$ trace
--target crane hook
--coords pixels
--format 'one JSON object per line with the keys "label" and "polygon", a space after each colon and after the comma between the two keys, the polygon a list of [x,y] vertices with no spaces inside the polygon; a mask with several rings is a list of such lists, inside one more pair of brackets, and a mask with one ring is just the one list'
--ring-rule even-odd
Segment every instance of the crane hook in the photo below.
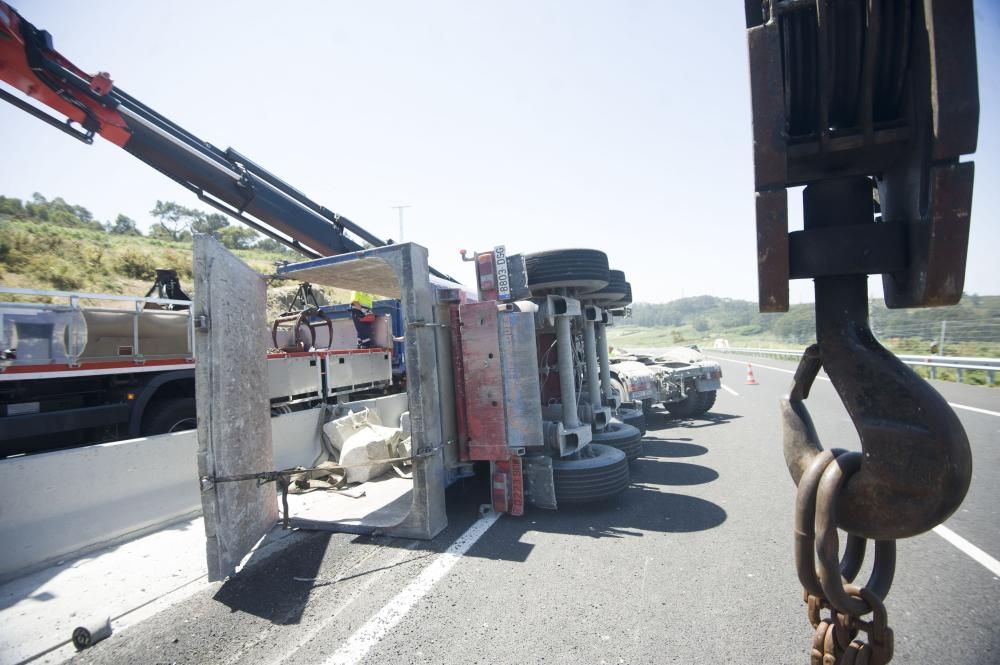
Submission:
{"label": "crane hook", "polygon": [[[848,274],[815,278],[817,343],[803,354],[790,394],[782,400],[785,460],[796,485],[822,447],[804,401],[820,368],[824,368],[856,428],[863,452],[859,469],[846,478],[836,503],[837,525],[848,533],[874,540],[888,540],[913,536],[937,526],[954,512],[965,497],[971,481],[972,461],[967,435],[954,412],[942,396],[876,340],[869,323],[866,274]],[[804,218],[807,228],[873,223],[870,181],[866,178],[844,178],[810,184],[804,192]]]}

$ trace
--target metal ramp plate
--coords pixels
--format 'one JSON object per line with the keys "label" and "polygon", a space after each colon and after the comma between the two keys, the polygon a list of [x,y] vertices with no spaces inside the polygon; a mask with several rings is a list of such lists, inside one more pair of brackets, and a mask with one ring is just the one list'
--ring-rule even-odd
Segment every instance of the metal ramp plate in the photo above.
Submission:
{"label": "metal ramp plate", "polygon": [[229,252],[212,237],[198,235],[194,243],[194,315],[208,324],[200,327],[196,337],[196,392],[198,415],[198,468],[202,483],[201,493],[207,541],[206,550],[209,581],[221,580],[232,574],[240,562],[277,521],[278,507],[275,484],[260,485],[254,480],[219,483],[210,482],[214,478],[274,470],[271,435],[265,338],[260,332],[266,329],[266,286],[262,277]]}

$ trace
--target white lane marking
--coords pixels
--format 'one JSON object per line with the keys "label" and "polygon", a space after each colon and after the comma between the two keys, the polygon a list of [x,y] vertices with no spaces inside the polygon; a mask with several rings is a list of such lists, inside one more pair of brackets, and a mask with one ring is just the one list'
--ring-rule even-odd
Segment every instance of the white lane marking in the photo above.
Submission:
{"label": "white lane marking", "polygon": [[1000,412],[992,411],[975,407],[968,406],[949,402],[948,404],[954,408],[966,410],[987,415],[997,416],[1000,417]]}
{"label": "white lane marking", "polygon": [[437,582],[446,576],[451,569],[461,558],[498,519],[499,513],[490,513],[480,518],[447,549],[423,570],[418,577],[391,600],[343,643],[331,657],[324,661],[324,665],[352,665],[361,661],[373,647],[377,645],[385,635],[398,625],[413,606],[426,595]]}
{"label": "white lane marking", "polygon": [[[366,573],[367,579],[350,593],[331,614],[313,626],[299,639],[293,648],[280,654],[276,660],[272,661],[270,665],[279,665],[289,660],[293,660],[300,649],[329,627],[361,594],[365,592],[376,583],[392,568],[401,564],[419,543],[419,541],[412,541],[405,546],[381,568]],[[358,569],[379,553],[382,548],[376,548],[369,555],[364,557],[348,569],[340,573],[334,578],[333,583],[337,583],[348,577],[353,576]],[[270,637],[264,634],[258,642]]]}
{"label": "white lane marking", "polygon": [[943,525],[939,525],[932,530],[967,555],[985,567],[996,576],[1000,578],[1000,562],[976,546]]}
{"label": "white lane marking", "polygon": [[734,396],[738,396],[740,395],[736,391],[724,384],[720,384],[722,389]]}

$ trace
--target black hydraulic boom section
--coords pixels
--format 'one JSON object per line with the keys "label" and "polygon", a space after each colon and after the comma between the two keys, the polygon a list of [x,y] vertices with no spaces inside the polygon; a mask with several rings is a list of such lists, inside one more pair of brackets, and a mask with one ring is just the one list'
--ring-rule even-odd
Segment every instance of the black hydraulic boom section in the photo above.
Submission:
{"label": "black hydraulic boom section", "polygon": [[[89,144],[95,132],[196,194],[201,200],[263,234],[312,259],[390,244],[343,216],[325,208],[256,163],[231,148],[223,151],[189,132],[112,84],[108,74],[88,75],[54,50],[51,34],[33,26],[8,5],[0,0],[0,79],[67,118],[49,114],[0,88],[1,99]],[[431,273],[443,279],[455,280],[432,268]]]}

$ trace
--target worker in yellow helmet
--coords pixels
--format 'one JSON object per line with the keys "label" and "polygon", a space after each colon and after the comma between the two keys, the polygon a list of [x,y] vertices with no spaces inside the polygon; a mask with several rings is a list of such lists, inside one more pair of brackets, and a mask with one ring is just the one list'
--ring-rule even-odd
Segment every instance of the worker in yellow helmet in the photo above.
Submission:
{"label": "worker in yellow helmet", "polygon": [[352,302],[358,302],[363,307],[371,310],[373,306],[373,296],[369,293],[358,291],[353,291],[351,298]]}
{"label": "worker in yellow helmet", "polygon": [[374,348],[373,331],[375,317],[372,311],[373,298],[369,293],[354,291],[352,294],[351,313],[357,335],[357,349]]}

